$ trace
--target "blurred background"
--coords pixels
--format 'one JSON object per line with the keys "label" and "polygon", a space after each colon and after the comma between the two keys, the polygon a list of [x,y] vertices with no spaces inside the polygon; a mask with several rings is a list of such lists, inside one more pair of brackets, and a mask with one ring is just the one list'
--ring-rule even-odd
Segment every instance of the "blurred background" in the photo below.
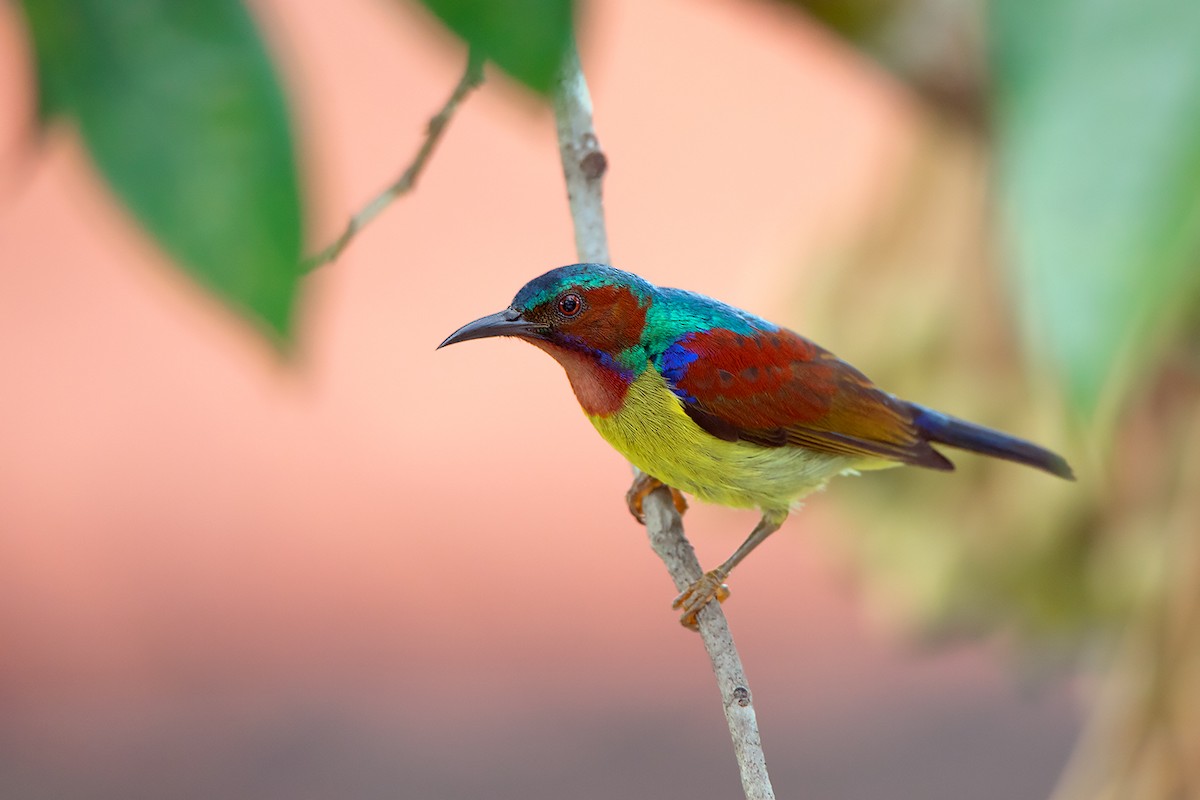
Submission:
{"label": "blurred background", "polygon": [[[623,504],[630,471],[581,415],[558,366],[534,349],[503,340],[433,352],[462,323],[504,307],[526,279],[576,258],[549,106],[496,69],[460,110],[418,186],[301,286],[289,353],[183,275],[108,188],[76,126],[38,127],[33,54],[21,8],[0,4],[0,720],[0,797],[249,798],[736,796],[740,783],[702,643],[676,623],[671,582]],[[1144,329],[1112,380],[1073,379],[1038,302],[1119,328],[1102,303],[1099,266],[1058,251],[1075,275],[1038,294],[1042,211],[1102,248],[1116,234],[1064,199],[1039,206],[1022,170],[999,191],[989,177],[997,159],[1039,146],[1003,112],[1030,101],[1016,89],[997,103],[984,82],[983,9],[971,3],[793,4],[737,0],[612,0],[585,8],[578,36],[609,168],[605,192],[614,262],[657,283],[699,290],[788,325],[822,343],[901,396],[1035,439],[1069,457],[1081,478],[1074,484],[963,454],[954,475],[902,470],[834,483],[738,570],[726,610],[753,686],[769,767],[780,798],[1200,797],[1200,602],[1200,427],[1193,205],[1185,204],[1165,235],[1181,261],[1164,324]],[[418,4],[262,0],[250,4],[290,102],[311,253],[405,167],[462,71],[466,48]],[[756,515],[694,503],[685,523],[704,565],[722,561],[754,524]],[[1006,239],[993,220],[1014,203],[1033,217],[1009,216],[1021,235]],[[1035,263],[1022,278],[1002,266],[1011,252]],[[1152,70],[1131,89],[1160,87]],[[1120,190],[1099,181],[1083,198]]]}

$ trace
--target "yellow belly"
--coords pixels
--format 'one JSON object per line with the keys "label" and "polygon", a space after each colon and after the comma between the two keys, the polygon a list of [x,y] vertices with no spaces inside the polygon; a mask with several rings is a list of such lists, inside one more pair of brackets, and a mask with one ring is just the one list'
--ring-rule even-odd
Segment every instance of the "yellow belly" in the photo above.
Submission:
{"label": "yellow belly", "polygon": [[797,500],[825,484],[832,477],[850,469],[875,467],[861,459],[825,454],[793,446],[770,448],[743,442],[726,442],[703,431],[684,411],[678,398],[672,393],[655,369],[646,369],[630,387],[621,409],[607,416],[588,415],[601,435],[639,469],[674,487],[707,501],[734,507],[757,507],[767,511],[788,511]]}

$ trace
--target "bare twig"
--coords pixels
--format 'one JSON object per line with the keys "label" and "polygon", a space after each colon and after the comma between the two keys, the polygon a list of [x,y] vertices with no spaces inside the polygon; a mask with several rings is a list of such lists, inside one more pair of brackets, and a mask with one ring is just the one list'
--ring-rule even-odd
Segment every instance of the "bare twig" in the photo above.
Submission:
{"label": "bare twig", "polygon": [[411,163],[395,181],[351,218],[343,231],[334,242],[304,263],[304,271],[308,272],[327,263],[335,261],[350,242],[359,232],[395,200],[413,189],[420,175],[458,107],[468,94],[483,82],[483,59],[473,51],[468,54],[467,63],[462,76],[452,93],[440,111],[430,119],[426,129],[426,136]]}
{"label": "bare twig", "polygon": [[[742,663],[724,615],[718,603],[710,602],[698,615],[699,631],[710,659],[720,692],[724,710],[739,767],[743,789],[747,800],[775,800],[767,770],[751,694]],[[666,488],[659,488],[643,504],[646,527],[652,547],[667,567],[677,590],[682,591],[700,578],[703,572],[692,547],[684,535],[681,519]]]}
{"label": "bare twig", "polygon": [[[610,263],[602,202],[601,181],[607,165],[593,128],[591,100],[576,52],[572,49],[563,67],[554,102],[560,149],[575,232],[578,257],[585,262]],[[766,768],[751,695],[742,664],[720,605],[712,602],[698,613],[699,630],[713,667],[735,751],[745,795],[748,800],[773,800],[774,796]],[[683,531],[682,522],[665,487],[654,492],[644,501],[645,523],[652,547],[665,564],[677,589],[681,591],[702,575],[702,569]]]}
{"label": "bare twig", "polygon": [[559,147],[575,234],[577,254],[582,262],[610,264],[610,255],[602,198],[602,180],[607,168],[607,160],[600,148],[593,126],[591,97],[575,50],[572,46],[567,55],[553,99]]}

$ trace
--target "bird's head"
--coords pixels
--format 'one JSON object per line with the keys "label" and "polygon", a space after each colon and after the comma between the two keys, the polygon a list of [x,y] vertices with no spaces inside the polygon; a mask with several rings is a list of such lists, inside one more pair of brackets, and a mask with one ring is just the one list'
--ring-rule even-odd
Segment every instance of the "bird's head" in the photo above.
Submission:
{"label": "bird's head", "polygon": [[644,352],[638,352],[654,287],[637,276],[611,267],[594,264],[577,264],[552,270],[527,283],[517,294],[508,308],[469,323],[448,337],[439,347],[472,339],[500,336],[514,336],[531,342],[563,361],[561,356],[588,355],[617,369],[640,367],[645,361]]}
{"label": "bird's head", "polygon": [[529,342],[550,354],[563,366],[580,403],[589,414],[608,415],[621,407],[629,386],[649,364],[642,340],[647,312],[653,300],[655,287],[635,275],[599,264],[578,264],[555,269],[527,283],[518,293],[508,308],[467,324],[447,338],[439,347],[472,339],[509,335]]}

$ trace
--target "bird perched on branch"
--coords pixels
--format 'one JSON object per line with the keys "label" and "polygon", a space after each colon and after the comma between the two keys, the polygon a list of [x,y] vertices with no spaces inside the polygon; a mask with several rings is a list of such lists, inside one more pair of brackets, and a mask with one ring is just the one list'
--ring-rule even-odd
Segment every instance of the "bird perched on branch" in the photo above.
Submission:
{"label": "bird perched on branch", "polygon": [[1064,458],[1029,442],[905,401],[876,387],[865,375],[808,339],[741,310],[693,292],[658,287],[633,274],[599,264],[578,264],[555,269],[525,284],[507,309],[466,324],[438,347],[483,337],[514,336],[545,350],[563,366],[582,409],[601,435],[641,471],[627,497],[631,511],[641,521],[644,497],[662,485],[669,488],[680,512],[687,508],[680,491],[720,505],[760,508],[763,518],[728,560],[704,575],[674,600],[685,626],[696,628],[698,612],[710,601],[728,596],[724,582],[732,569],[783,523],[795,503],[837,475],[906,464],[950,472],[954,464],[933,446],[939,444],[1031,466],[1068,480],[1075,477]]}

